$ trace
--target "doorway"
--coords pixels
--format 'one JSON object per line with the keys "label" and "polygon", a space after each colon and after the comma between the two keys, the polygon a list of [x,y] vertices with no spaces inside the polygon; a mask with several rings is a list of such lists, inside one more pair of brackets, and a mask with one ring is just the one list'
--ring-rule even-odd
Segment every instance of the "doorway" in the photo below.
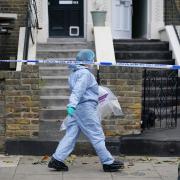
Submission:
{"label": "doorway", "polygon": [[84,8],[83,0],[48,0],[49,20],[49,36],[52,37],[83,37],[84,35]]}
{"label": "doorway", "polygon": [[135,39],[139,38],[141,39],[145,38],[145,40],[148,36],[148,0],[112,0],[112,29],[113,39]]}
{"label": "doorway", "polygon": [[148,33],[147,35],[148,27],[148,0],[134,0],[133,3],[133,8],[132,25],[132,38],[139,39],[137,38],[146,39],[148,35]]}

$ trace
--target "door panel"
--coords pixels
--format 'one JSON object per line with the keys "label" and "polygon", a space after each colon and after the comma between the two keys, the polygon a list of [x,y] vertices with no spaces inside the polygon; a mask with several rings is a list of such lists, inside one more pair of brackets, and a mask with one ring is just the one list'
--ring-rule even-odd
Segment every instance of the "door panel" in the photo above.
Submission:
{"label": "door panel", "polygon": [[82,37],[84,32],[83,27],[84,22],[83,13],[83,0],[49,0],[49,35],[52,36],[58,36],[69,37],[70,31],[69,33],[70,29],[71,26],[75,26],[79,27],[79,36],[81,36]]}
{"label": "door panel", "polygon": [[131,39],[132,35],[132,0],[113,0],[112,7],[112,28],[113,38],[116,39]]}

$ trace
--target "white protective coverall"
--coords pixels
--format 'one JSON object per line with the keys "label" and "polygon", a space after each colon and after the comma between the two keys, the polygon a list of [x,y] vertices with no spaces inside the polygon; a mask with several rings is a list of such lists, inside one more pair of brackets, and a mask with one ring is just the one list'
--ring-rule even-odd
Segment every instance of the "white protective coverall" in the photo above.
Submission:
{"label": "white protective coverall", "polygon": [[96,152],[99,157],[102,164],[112,164],[114,161],[114,159],[110,153],[106,148],[105,143],[105,138],[101,124],[99,118],[97,110],[98,100],[98,85],[96,80],[93,74],[89,70],[86,66],[80,65],[71,65],[72,72],[69,78],[69,82],[71,93],[68,106],[73,107],[76,109],[74,114],[69,119],[65,135],[60,142],[53,156],[56,160],[64,162],[64,161],[73,150],[78,137],[81,132],[87,137],[93,146]]}

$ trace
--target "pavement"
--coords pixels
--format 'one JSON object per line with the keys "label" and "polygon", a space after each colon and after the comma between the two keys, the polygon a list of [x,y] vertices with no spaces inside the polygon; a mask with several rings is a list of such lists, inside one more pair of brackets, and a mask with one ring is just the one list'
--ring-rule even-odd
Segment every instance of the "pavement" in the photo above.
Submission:
{"label": "pavement", "polygon": [[180,158],[176,157],[150,157],[142,156],[138,157],[132,156],[126,156],[116,157],[116,159],[121,159],[125,161],[125,167],[124,169],[114,173],[104,173],[97,157],[95,156],[78,156],[72,155],[68,158],[66,162],[69,167],[69,172],[58,172],[47,168],[47,164],[50,158],[47,156],[8,156],[0,155],[0,180],[93,180],[154,180],[177,180],[178,172],[177,168]]}

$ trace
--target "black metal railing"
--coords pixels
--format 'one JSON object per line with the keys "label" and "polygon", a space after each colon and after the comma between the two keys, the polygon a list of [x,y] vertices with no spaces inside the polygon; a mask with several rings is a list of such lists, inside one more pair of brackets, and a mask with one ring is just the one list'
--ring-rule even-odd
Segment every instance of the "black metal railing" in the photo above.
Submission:
{"label": "black metal railing", "polygon": [[31,40],[34,45],[35,41],[33,35],[33,31],[36,29],[40,29],[39,25],[38,16],[36,0],[29,0],[28,3],[27,11],[26,26],[25,36],[24,47],[23,58],[25,61],[28,57],[29,42],[30,38]]}
{"label": "black metal railing", "polygon": [[175,128],[177,125],[177,121],[178,113],[177,109],[178,105],[178,95],[179,91],[178,86],[178,72],[175,70],[152,70],[146,69],[144,73],[144,82],[143,101],[142,122],[142,128],[144,129],[157,128]]}
{"label": "black metal railing", "polygon": [[178,9],[176,0],[170,0],[170,7],[169,7],[171,10],[171,15],[170,19],[171,17],[171,22],[175,31],[176,35],[178,39],[180,45],[180,32],[179,32],[180,30],[178,26],[180,26],[180,10]]}

